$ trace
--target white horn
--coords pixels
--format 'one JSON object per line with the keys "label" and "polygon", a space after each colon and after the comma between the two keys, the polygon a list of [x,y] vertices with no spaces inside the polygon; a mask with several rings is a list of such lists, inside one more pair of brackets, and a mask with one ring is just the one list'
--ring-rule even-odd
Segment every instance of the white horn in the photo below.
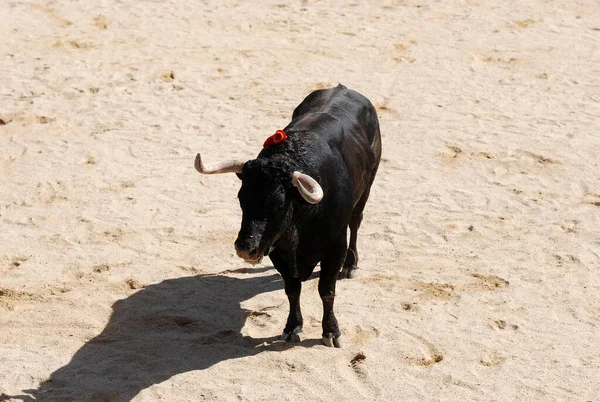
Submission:
{"label": "white horn", "polygon": [[308,175],[301,173],[295,170],[292,175],[292,184],[297,187],[302,197],[308,202],[312,204],[317,204],[322,200],[323,196],[323,191],[321,187],[318,182]]}
{"label": "white horn", "polygon": [[245,161],[233,161],[223,162],[218,164],[206,166],[203,164],[200,153],[198,153],[195,159],[194,165],[196,169],[199,173],[205,174],[234,173],[241,173]]}

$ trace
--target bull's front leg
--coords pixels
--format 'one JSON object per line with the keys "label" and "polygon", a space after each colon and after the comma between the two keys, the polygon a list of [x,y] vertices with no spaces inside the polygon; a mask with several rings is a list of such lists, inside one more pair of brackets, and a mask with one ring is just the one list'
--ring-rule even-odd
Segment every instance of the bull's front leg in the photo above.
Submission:
{"label": "bull's front leg", "polygon": [[302,332],[303,320],[300,305],[301,281],[297,274],[296,262],[294,253],[290,256],[281,255],[276,251],[269,256],[276,268],[283,278],[285,286],[285,292],[288,298],[289,304],[289,313],[286,325],[280,339],[289,342],[295,343],[300,342],[300,335]]}
{"label": "bull's front leg", "polygon": [[289,301],[289,306],[290,310],[286,325],[280,339],[289,342],[295,343],[300,342],[300,335],[302,332],[303,320],[301,312],[300,305],[301,282],[299,278],[284,277],[285,287],[285,291]]}
{"label": "bull's front leg", "polygon": [[323,305],[323,315],[322,326],[323,328],[322,341],[325,346],[340,348],[343,347],[343,343],[337,320],[334,313],[335,287],[338,274],[346,257],[347,249],[346,234],[344,231],[344,236],[338,240],[338,244],[332,247],[321,263],[321,273],[319,281],[319,292]]}

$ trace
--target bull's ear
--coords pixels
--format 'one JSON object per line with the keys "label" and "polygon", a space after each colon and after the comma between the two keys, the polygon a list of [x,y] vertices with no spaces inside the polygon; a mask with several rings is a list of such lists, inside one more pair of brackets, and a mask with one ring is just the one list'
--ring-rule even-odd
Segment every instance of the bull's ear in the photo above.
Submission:
{"label": "bull's ear", "polygon": [[322,200],[323,196],[323,191],[321,187],[318,182],[308,175],[297,171],[294,171],[292,175],[292,182],[293,186],[297,187],[302,197],[308,202],[312,204],[317,204]]}

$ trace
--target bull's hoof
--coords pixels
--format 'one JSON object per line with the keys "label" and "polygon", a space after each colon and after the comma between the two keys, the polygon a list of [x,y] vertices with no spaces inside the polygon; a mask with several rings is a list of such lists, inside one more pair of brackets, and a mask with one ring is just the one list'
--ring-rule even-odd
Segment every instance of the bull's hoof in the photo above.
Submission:
{"label": "bull's hoof", "polygon": [[344,266],[338,275],[338,279],[351,279],[356,278],[356,273],[355,271],[359,268],[356,266]]}
{"label": "bull's hoof", "polygon": [[290,343],[300,343],[301,339],[300,334],[302,333],[302,329],[300,328],[296,328],[292,331],[288,332],[284,331],[280,337],[280,340],[283,341]]}
{"label": "bull's hoof", "polygon": [[337,337],[333,336],[333,334],[327,334],[322,336],[322,342],[325,346],[329,347],[342,348],[344,347],[344,343],[342,339],[341,340],[341,335]]}

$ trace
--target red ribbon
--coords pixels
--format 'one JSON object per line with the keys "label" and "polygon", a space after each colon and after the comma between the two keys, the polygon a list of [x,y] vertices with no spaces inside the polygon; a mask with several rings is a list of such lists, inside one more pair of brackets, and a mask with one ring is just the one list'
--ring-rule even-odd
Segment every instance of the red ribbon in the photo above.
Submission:
{"label": "red ribbon", "polygon": [[287,134],[282,130],[277,130],[274,134],[268,137],[265,141],[262,147],[266,147],[279,144],[285,142],[287,139]]}

